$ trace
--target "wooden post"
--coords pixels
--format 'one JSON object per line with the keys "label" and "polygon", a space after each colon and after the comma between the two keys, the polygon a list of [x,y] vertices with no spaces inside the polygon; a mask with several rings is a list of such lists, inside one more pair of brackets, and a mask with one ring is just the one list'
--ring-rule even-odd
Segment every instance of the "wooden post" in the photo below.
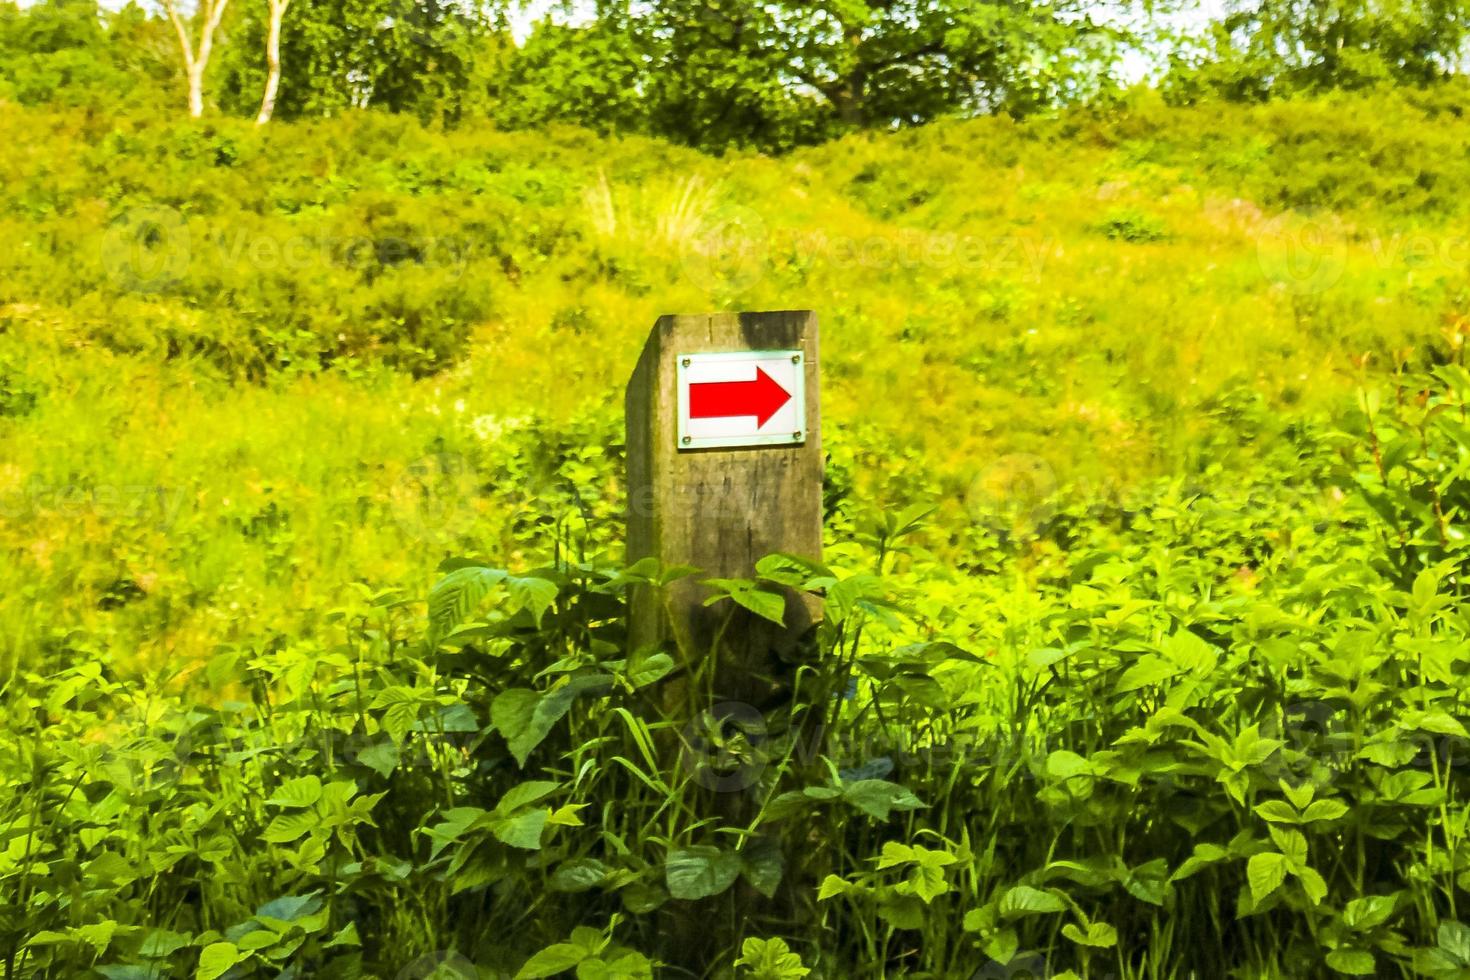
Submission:
{"label": "wooden post", "polygon": [[[668,565],[692,565],[703,573],[672,584],[662,608],[651,589],[634,590],[630,621],[630,643],[634,650],[652,644],[674,645],[685,658],[715,657],[714,701],[741,702],[762,708],[782,695],[779,658],[791,651],[820,615],[820,605],[809,596],[787,591],[784,629],[739,608],[727,624],[731,602],[703,606],[710,592],[701,578],[753,577],[756,560],[777,551],[821,559],[823,458],[820,441],[818,328],[814,313],[807,311],[661,316],[650,335],[626,390],[626,433],[629,504],[627,544],[629,562],[652,555]],[[805,405],[800,432],[785,433],[789,443],[692,449],[680,444],[679,361],[688,355],[799,350]],[[664,706],[674,718],[689,717],[691,692],[677,681],[669,686]],[[712,649],[719,635],[721,650]]]}
{"label": "wooden post", "polygon": [[[626,390],[628,560],[656,557],[665,565],[693,565],[703,573],[677,580],[661,596],[651,587],[636,587],[631,598],[629,629],[630,651],[657,645],[674,652],[682,670],[664,681],[659,695],[664,715],[676,724],[661,742],[671,764],[687,765],[694,719],[708,709],[722,729],[730,718],[740,727],[784,715],[780,728],[802,725],[782,703],[791,700],[791,660],[820,616],[820,603],[808,594],[785,589],[784,625],[779,626],[725,600],[708,607],[706,578],[753,578],[758,559],[777,551],[820,560],[823,510],[817,322],[810,311],[663,316],[652,330]],[[746,922],[757,909],[792,906],[794,890],[788,878],[774,906],[741,880],[719,898],[693,903],[671,902],[662,909],[663,962],[686,976],[705,976],[722,961],[727,969]],[[756,770],[711,782],[698,779],[690,807],[728,827],[749,822]],[[753,405],[754,415],[726,418]],[[737,356],[739,352],[761,352],[754,359]],[[695,392],[698,372],[707,380]]]}

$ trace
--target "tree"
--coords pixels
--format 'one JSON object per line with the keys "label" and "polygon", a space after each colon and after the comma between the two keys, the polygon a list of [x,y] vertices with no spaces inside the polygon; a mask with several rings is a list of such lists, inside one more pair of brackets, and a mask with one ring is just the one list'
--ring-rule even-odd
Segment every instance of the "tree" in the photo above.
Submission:
{"label": "tree", "polygon": [[1333,0],[1235,0],[1222,20],[1212,27],[1204,53],[1192,63],[1178,63],[1169,87],[1177,94],[1208,90],[1234,98],[1258,99],[1277,94],[1333,88],[1357,88],[1381,82],[1424,85],[1454,73],[1470,39],[1470,4],[1463,0]]}
{"label": "tree", "polygon": [[[581,37],[615,49],[609,38],[626,38],[638,78],[636,86],[652,131],[710,149],[743,144],[774,150],[862,128],[884,128],[922,122],[947,114],[971,114],[1002,110],[1024,112],[1088,94],[1109,84],[1126,31],[1093,15],[1107,6],[1090,0],[1055,0],[1047,5],[990,0],[600,0],[594,24]],[[572,51],[562,51],[557,59],[567,64],[580,60]],[[586,73],[572,72],[567,80],[577,83]]]}
{"label": "tree", "polygon": [[268,0],[268,20],[266,42],[266,56],[267,72],[263,95],[256,121],[257,125],[262,125],[270,121],[273,115],[279,87],[281,73],[280,46],[282,22],[291,0]]}
{"label": "tree", "polygon": [[188,86],[188,100],[190,117],[199,118],[203,112],[203,79],[212,53],[214,40],[228,4],[228,0],[200,0],[200,7],[191,18],[198,21],[200,33],[197,48],[192,42],[177,0],[163,0],[163,6],[175,30],[180,47]]}

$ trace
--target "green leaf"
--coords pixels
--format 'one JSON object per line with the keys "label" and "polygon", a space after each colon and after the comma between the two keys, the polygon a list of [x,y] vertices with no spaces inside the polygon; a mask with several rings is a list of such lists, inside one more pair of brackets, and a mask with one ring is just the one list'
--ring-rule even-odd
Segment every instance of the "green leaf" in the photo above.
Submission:
{"label": "green leaf", "polygon": [[911,863],[915,860],[914,847],[895,841],[884,842],[877,864],[877,870],[883,870]]}
{"label": "green leaf", "polygon": [[895,928],[902,929],[921,929],[925,919],[925,905],[915,896],[907,895],[889,894],[880,900],[877,909],[877,914]]}
{"label": "green leaf", "polygon": [[887,820],[893,811],[913,811],[926,806],[913,793],[903,786],[880,779],[865,779],[846,784],[841,791],[843,800],[857,809],[877,820]]}
{"label": "green leaf", "polygon": [[149,932],[139,949],[139,955],[148,958],[166,958],[189,944],[190,940],[188,935],[175,932],[165,929],[154,929]]}
{"label": "green leaf", "polygon": [[608,876],[608,868],[600,860],[584,857],[569,860],[562,863],[551,876],[549,886],[553,891],[569,893],[578,893],[587,891],[600,885]]}
{"label": "green leaf", "polygon": [[510,596],[516,607],[528,610],[531,614],[535,625],[539,629],[544,615],[554,602],[560,591],[558,584],[543,578],[531,576],[506,576],[505,581]]}
{"label": "green leaf", "polygon": [[521,783],[513,787],[505,793],[495,807],[495,812],[504,815],[509,815],[524,806],[538,802],[557,790],[561,784],[553,781],[535,780]]}
{"label": "green leaf", "polygon": [[466,621],[494,587],[508,576],[506,571],[482,566],[466,566],[451,571],[432,588],[429,599],[430,640],[436,643]]}
{"label": "green leaf", "polygon": [[666,653],[658,652],[638,661],[636,666],[630,666],[627,675],[628,682],[635,688],[640,688],[656,682],[669,674],[676,666],[674,660]]}
{"label": "green leaf", "polygon": [[805,588],[812,579],[835,577],[832,571],[822,563],[791,554],[778,552],[766,556],[758,560],[755,565],[755,571],[761,577],[780,584],[797,588]]}
{"label": "green leaf", "polygon": [[1255,812],[1264,819],[1268,821],[1292,824],[1296,824],[1300,822],[1299,814],[1286,800],[1266,800],[1255,807]]}
{"label": "green leaf", "polygon": [[1202,843],[1195,845],[1193,853],[1170,877],[1171,881],[1183,880],[1211,865],[1218,863],[1227,859],[1230,855],[1228,850],[1216,844],[1210,843]]}
{"label": "green leaf", "polygon": [[1076,924],[1068,924],[1062,928],[1062,934],[1077,944],[1091,947],[1106,948],[1114,946],[1117,941],[1117,934],[1114,927],[1104,922],[1094,921],[1089,924],[1085,934]]}
{"label": "green leaf", "polygon": [[908,880],[915,894],[928,905],[936,898],[950,890],[945,877],[943,868],[928,864],[921,864],[913,870]]}
{"label": "green leaf", "polygon": [[1000,913],[1007,918],[1014,918],[1036,914],[1050,914],[1065,911],[1065,903],[1054,893],[1023,885],[1018,885],[1008,890],[1002,898],[1000,904]]}
{"label": "green leaf", "polygon": [[269,843],[284,844],[294,842],[310,831],[320,826],[322,821],[320,816],[314,812],[300,812],[279,815],[272,820],[262,835],[262,839]]}
{"label": "green leaf", "polygon": [[1384,923],[1393,913],[1396,904],[1393,896],[1376,895],[1353,899],[1347,903],[1342,912],[1343,921],[1349,928],[1359,931],[1371,929]]}
{"label": "green leaf", "polygon": [[401,758],[398,746],[392,738],[385,735],[356,754],[356,761],[378,773],[378,775],[386,779],[399,765]]}
{"label": "green leaf", "polygon": [[494,824],[493,831],[495,837],[507,845],[528,850],[539,850],[541,846],[541,835],[551,812],[545,808],[525,812]]}
{"label": "green leaf", "polygon": [[740,957],[734,965],[746,967],[750,972],[750,980],[800,980],[811,972],[803,964],[800,956],[792,952],[784,940],[779,938],[764,939],[746,938],[742,944]]}
{"label": "green leaf", "polygon": [[332,937],[323,944],[323,948],[333,948],[345,946],[362,946],[361,939],[355,922],[349,922],[335,933]]}
{"label": "green leaf", "polygon": [[1092,774],[1093,766],[1089,761],[1077,753],[1067,750],[1056,750],[1049,754],[1046,761],[1046,773],[1053,778],[1063,780],[1079,776]]}
{"label": "green leaf", "polygon": [[1470,966],[1470,927],[1457,921],[1449,920],[1440,923],[1437,932],[1438,946],[1458,959],[1462,965]]}
{"label": "green leaf", "polygon": [[1253,901],[1259,903],[1283,884],[1286,876],[1286,857],[1280,853],[1267,852],[1252,856],[1247,863],[1247,876]]}
{"label": "green leaf", "polygon": [[762,588],[750,581],[741,579],[710,579],[702,583],[724,591],[707,599],[704,605],[710,605],[727,597],[737,604],[764,619],[783,626],[786,600],[782,594]]}
{"label": "green leaf", "polygon": [[1158,684],[1184,672],[1185,668],[1156,655],[1146,654],[1138,659],[1119,679],[1114,689],[1114,693],[1127,693],[1144,687]]}
{"label": "green leaf", "polygon": [[1307,823],[1322,821],[1334,821],[1345,815],[1348,811],[1348,806],[1338,800],[1332,799],[1316,800],[1308,806],[1302,815],[1302,822]]}
{"label": "green leaf", "polygon": [[554,976],[574,968],[590,955],[583,946],[566,943],[559,943],[546,947],[534,955],[525,963],[517,974],[515,980],[537,980]]}
{"label": "green leaf", "polygon": [[566,686],[546,695],[524,688],[510,688],[497,695],[491,705],[491,723],[505,738],[510,751],[520,767],[524,768],[531,752],[544,740],[556,723],[566,714],[581,687]]}
{"label": "green leaf", "polygon": [[218,942],[205,947],[201,954],[199,963],[194,980],[216,980],[239,962],[242,958],[234,943]]}
{"label": "green leaf", "polygon": [[1170,661],[1198,677],[1207,675],[1214,671],[1219,661],[1219,651],[1210,644],[1188,629],[1181,629],[1166,638],[1162,646],[1162,653]]}
{"label": "green leaf", "polygon": [[742,862],[742,874],[750,885],[767,898],[773,898],[784,874],[784,854],[778,841],[767,837],[750,842],[740,853]]}
{"label": "green leaf", "polygon": [[266,804],[292,808],[304,808],[312,806],[322,797],[322,784],[316,775],[308,775],[286,781],[279,786],[273,795],[266,800]]}
{"label": "green leaf", "polygon": [[1310,867],[1300,867],[1295,873],[1309,899],[1314,905],[1319,905],[1328,892],[1328,887],[1325,881],[1317,871]]}
{"label": "green leaf", "polygon": [[697,900],[722,893],[734,883],[741,871],[741,860],[737,853],[723,851],[711,845],[696,845],[690,847],[672,850],[667,857],[665,865],[666,884],[672,897],[687,901]]}
{"label": "green leaf", "polygon": [[630,951],[609,960],[587,958],[577,965],[577,980],[653,980],[652,963],[640,953]]}
{"label": "green leaf", "polygon": [[846,893],[854,887],[838,875],[828,874],[820,885],[818,895],[818,901],[824,901],[836,896]]}
{"label": "green leaf", "polygon": [[1338,949],[1327,953],[1326,964],[1336,972],[1351,975],[1369,976],[1376,974],[1376,966],[1374,958],[1370,952],[1354,949]]}

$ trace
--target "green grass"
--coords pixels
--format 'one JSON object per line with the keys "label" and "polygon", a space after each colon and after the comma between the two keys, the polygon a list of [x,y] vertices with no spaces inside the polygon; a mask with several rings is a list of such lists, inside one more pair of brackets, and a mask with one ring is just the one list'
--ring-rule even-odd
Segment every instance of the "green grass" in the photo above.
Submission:
{"label": "green grass", "polygon": [[[488,971],[513,972],[547,946],[588,976],[647,975],[643,958],[677,959],[668,929],[704,916],[720,969],[732,967],[745,940],[782,938],[816,976],[961,976],[1031,954],[1087,977],[1454,975],[1470,965],[1465,815],[1464,414],[1465,237],[1470,127],[1449,90],[1173,110],[1148,102],[1023,124],[992,118],[851,139],[781,157],[708,157],[645,140],[601,140],[578,131],[438,133],[373,113],[270,129],[0,108],[0,619],[0,707],[11,751],[0,763],[0,977],[168,975],[278,974],[391,977],[418,955],[453,948]],[[859,604],[821,636],[813,689],[839,695],[829,767],[779,738],[760,747],[757,816],[726,821],[666,752],[685,715],[653,711],[643,692],[666,665],[621,645],[621,390],[659,313],[812,307],[821,318],[830,576]],[[486,619],[477,635],[428,635],[423,599],[451,556],[530,576],[442,620]],[[744,921],[731,872],[759,882],[771,853],[785,855],[777,908]],[[1306,788],[1346,810],[1299,824]],[[539,781],[546,797],[504,805],[504,792]],[[518,710],[546,699],[546,726]],[[812,588],[811,573],[765,571]]]}

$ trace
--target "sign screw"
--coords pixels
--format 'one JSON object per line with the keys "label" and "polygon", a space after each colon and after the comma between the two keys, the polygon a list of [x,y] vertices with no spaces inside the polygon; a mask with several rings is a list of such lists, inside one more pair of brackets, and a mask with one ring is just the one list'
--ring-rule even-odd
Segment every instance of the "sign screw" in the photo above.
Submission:
{"label": "sign screw", "polygon": [[682,365],[687,368],[691,365],[691,359],[686,357],[682,359]]}
{"label": "sign screw", "polygon": [[802,437],[802,433],[799,431],[792,433],[793,440],[799,441]]}
{"label": "sign screw", "polygon": [[791,359],[793,363],[800,363],[800,355],[793,355]]}
{"label": "sign screw", "polygon": [[691,437],[686,435],[682,439],[682,444],[689,444],[691,441]]}

